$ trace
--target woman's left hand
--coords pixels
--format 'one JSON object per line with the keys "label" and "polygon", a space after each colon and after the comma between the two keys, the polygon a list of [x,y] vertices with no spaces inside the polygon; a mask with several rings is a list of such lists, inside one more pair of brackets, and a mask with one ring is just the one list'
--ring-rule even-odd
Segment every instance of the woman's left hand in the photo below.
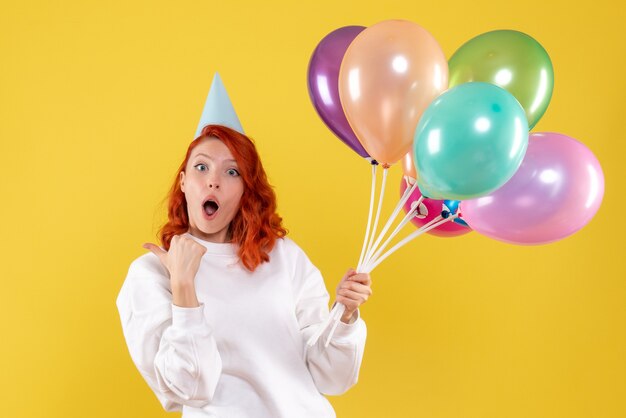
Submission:
{"label": "woman's left hand", "polygon": [[346,306],[345,312],[342,316],[341,321],[348,324],[354,313],[361,304],[365,303],[372,294],[371,285],[371,279],[369,273],[356,273],[355,269],[350,268],[337,286],[336,301]]}

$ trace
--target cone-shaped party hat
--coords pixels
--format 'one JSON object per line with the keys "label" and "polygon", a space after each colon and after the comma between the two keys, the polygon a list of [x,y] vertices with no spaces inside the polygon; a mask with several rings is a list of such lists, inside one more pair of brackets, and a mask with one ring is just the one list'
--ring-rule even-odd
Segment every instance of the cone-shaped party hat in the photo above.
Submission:
{"label": "cone-shaped party hat", "polygon": [[214,76],[196,133],[194,138],[198,137],[205,126],[209,124],[216,124],[226,126],[244,134],[243,129],[232,104],[222,81],[217,71]]}

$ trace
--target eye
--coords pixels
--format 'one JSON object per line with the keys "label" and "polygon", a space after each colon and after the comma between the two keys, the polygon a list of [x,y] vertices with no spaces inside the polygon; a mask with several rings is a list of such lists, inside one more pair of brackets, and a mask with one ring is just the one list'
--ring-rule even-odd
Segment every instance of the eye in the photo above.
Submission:
{"label": "eye", "polygon": [[197,167],[205,167],[203,168],[208,169],[206,165],[202,163],[201,163],[194,165],[194,168],[198,168],[199,171],[205,171],[207,170],[202,170]]}
{"label": "eye", "polygon": [[236,169],[232,169],[232,168],[227,171],[230,174],[228,175],[235,176],[239,176],[240,174]]}

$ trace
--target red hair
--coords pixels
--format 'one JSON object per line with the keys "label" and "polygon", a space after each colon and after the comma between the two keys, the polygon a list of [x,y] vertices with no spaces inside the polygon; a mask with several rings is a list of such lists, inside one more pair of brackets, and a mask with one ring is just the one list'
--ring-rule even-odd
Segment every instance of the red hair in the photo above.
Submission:
{"label": "red hair", "polygon": [[289,231],[281,225],[282,219],[276,212],[276,197],[272,187],[269,183],[258,153],[252,139],[230,128],[220,125],[206,125],[199,135],[189,146],[184,160],[177,171],[174,183],[165,199],[168,203],[168,220],[160,229],[158,234],[165,249],[169,250],[172,237],[188,231],[189,223],[186,198],[180,187],[180,173],[185,169],[193,149],[206,137],[216,137],[226,145],[236,159],[244,185],[244,191],[240,201],[239,209],[229,226],[233,242],[239,245],[238,255],[245,268],[253,272],[262,262],[269,261],[269,254],[278,238],[284,237]]}

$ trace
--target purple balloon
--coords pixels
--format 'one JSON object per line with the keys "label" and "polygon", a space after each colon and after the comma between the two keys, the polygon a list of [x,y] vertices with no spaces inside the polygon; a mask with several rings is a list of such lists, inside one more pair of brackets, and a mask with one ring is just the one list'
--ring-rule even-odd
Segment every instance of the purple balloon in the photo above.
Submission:
{"label": "purple balloon", "polygon": [[601,203],[604,192],[604,176],[598,160],[586,146],[574,139],[560,133],[531,133],[529,137],[529,142],[526,154],[518,170],[509,181],[489,195],[461,202],[462,218],[478,233],[507,243],[531,245],[542,244],[556,241],[569,236],[583,227],[593,218]]}
{"label": "purple balloon", "polygon": [[338,79],[341,63],[348,47],[354,39],[366,27],[360,26],[347,26],[335,30],[322,39],[311,56],[308,69],[308,89],[311,100],[320,117],[336,136],[362,157],[366,158],[370,157],[359,141],[349,124],[343,110],[340,100],[338,88]]}

